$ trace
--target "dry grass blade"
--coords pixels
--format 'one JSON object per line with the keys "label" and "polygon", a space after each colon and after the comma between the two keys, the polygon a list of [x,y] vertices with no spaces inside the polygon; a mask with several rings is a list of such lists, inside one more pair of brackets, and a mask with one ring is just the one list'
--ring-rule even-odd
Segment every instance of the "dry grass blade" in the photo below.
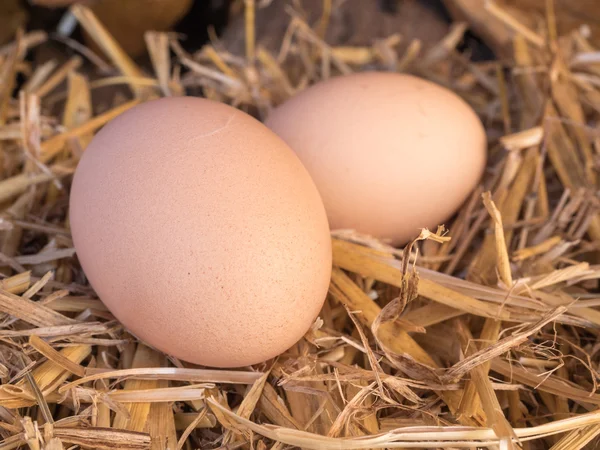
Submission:
{"label": "dry grass blade", "polygon": [[[408,427],[390,432],[367,437],[353,438],[332,438],[296,430],[270,425],[259,425],[240,417],[220,406],[216,401],[209,398],[208,402],[220,410],[231,419],[253,431],[274,440],[298,447],[325,450],[331,449],[342,450],[377,448],[429,448],[433,445],[438,448],[451,448],[470,447],[474,444],[481,446],[499,445],[499,441],[492,429],[487,428],[473,429],[466,427],[459,427],[455,430],[450,427]],[[600,412],[587,413],[575,418],[561,420],[535,427],[515,429],[515,434],[523,441],[540,436],[551,435],[570,431],[585,425],[598,423],[600,419]]]}
{"label": "dry grass blade", "polygon": [[483,202],[491,217],[494,224],[496,243],[496,249],[498,261],[497,265],[501,280],[506,288],[510,288],[513,284],[509,258],[507,250],[501,214],[494,203],[489,192],[485,192],[483,195]]}
{"label": "dry grass blade", "polygon": [[20,264],[31,265],[36,265],[45,263],[53,261],[60,259],[72,257],[75,253],[75,248],[66,248],[64,249],[58,249],[34,255],[27,255],[13,258]]}
{"label": "dry grass blade", "polygon": [[57,174],[49,174],[45,173],[33,174],[28,174],[22,173],[9,178],[3,179],[0,183],[0,203],[9,200],[14,197],[23,193],[28,187],[53,180]]}
{"label": "dry grass blade", "polygon": [[[494,201],[496,205],[504,226],[516,222],[537,169],[538,155],[537,149],[531,148],[525,152],[520,163],[518,158],[516,165],[508,160],[503,173],[503,177],[495,195]],[[498,271],[496,266],[498,261],[498,254],[497,233],[486,235],[483,243],[478,250],[477,255],[470,263],[468,279],[487,285],[495,285]],[[505,242],[510,242],[514,233],[512,229],[503,229]]]}
{"label": "dry grass blade", "polygon": [[565,381],[553,375],[549,376],[544,373],[536,373],[520,367],[511,366],[509,363],[500,359],[492,360],[491,369],[492,370],[503,375],[513,382],[517,382],[530,387],[562,397],[582,402],[596,405],[600,405],[600,395],[588,392],[580,388],[576,384]]}
{"label": "dry grass blade", "polygon": [[0,311],[23,320],[28,323],[41,327],[50,326],[56,326],[74,324],[75,321],[38,303],[11,293],[6,291],[0,291]]}
{"label": "dry grass blade", "polygon": [[[63,118],[63,124],[69,131],[85,124],[91,120],[93,113],[90,88],[88,82],[85,77],[75,72],[70,72],[68,79],[68,91]],[[89,132],[80,134],[77,138],[81,148],[85,149],[93,137],[91,129]],[[59,192],[53,192],[54,195],[59,196]]]}
{"label": "dry grass blade", "polygon": [[255,56],[255,0],[244,0],[245,9],[245,29],[246,37],[245,41],[246,45],[246,58],[249,63],[253,64]]}
{"label": "dry grass blade", "polygon": [[[334,259],[334,265],[370,278],[376,279],[394,286],[401,287],[403,278],[400,270],[383,258],[379,258],[363,252],[351,252],[349,247],[353,245],[334,239],[333,243]],[[498,308],[447,288],[431,280],[421,279],[418,286],[418,294],[450,307],[486,317],[497,318],[508,318],[508,313],[502,311]],[[357,247],[354,244],[353,249]]]}
{"label": "dry grass blade", "polygon": [[463,375],[470,370],[505,353],[512,348],[520,344],[533,334],[549,323],[553,322],[558,316],[566,312],[566,307],[558,307],[544,315],[541,320],[511,335],[484,349],[483,349],[464,359],[450,368],[443,377],[447,381],[455,380]]}
{"label": "dry grass blade", "polygon": [[[486,362],[473,368],[470,372],[471,378],[470,383],[465,390],[461,403],[461,410],[465,411],[470,415],[477,404],[478,399],[486,414],[486,425],[494,430],[499,439],[503,441],[502,445],[507,448],[514,449],[517,445],[514,441],[519,440],[504,414],[490,380],[488,374],[490,367],[489,361]],[[500,330],[500,322],[487,319],[481,334],[481,340],[496,341]],[[472,355],[473,351],[470,347],[472,337],[470,331],[465,327],[463,323],[459,322],[459,333],[463,344],[466,348],[468,355]],[[466,397],[469,393],[469,387],[472,387],[473,392],[470,398]],[[478,398],[473,394],[476,390]]]}
{"label": "dry grass blade", "polygon": [[191,369],[167,367],[154,367],[150,368],[136,368],[113,371],[111,370],[101,370],[94,374],[77,380],[61,388],[61,393],[75,386],[102,379],[118,378],[123,379],[130,379],[151,380],[160,379],[178,381],[237,384],[252,384],[263,375],[259,372],[253,372],[233,371],[202,369]]}
{"label": "dry grass blade", "polygon": [[[54,393],[72,374],[53,361],[49,360],[36,367],[31,373],[36,384],[44,396]],[[14,384],[6,384],[0,386],[0,405],[9,408],[20,408],[35,405],[35,398],[26,384],[25,380],[21,380]],[[61,355],[76,364],[81,363],[91,352],[91,347],[86,345],[78,345],[80,346],[67,347],[60,351]]]}
{"label": "dry grass blade", "polygon": [[110,327],[103,323],[94,322],[96,323],[85,323],[69,325],[45,327],[31,328],[13,331],[0,331],[0,337],[29,337],[27,336],[43,337],[76,336],[82,334],[90,335],[107,333],[110,329]]}
{"label": "dry grass blade", "polygon": [[70,296],[68,290],[58,290],[56,295],[46,297],[43,301],[44,305],[55,311],[70,312],[80,312],[88,309],[92,309],[98,311],[108,311],[105,305],[99,300],[84,297]]}
{"label": "dry grass blade", "polygon": [[[249,418],[253,412],[262,394],[266,382],[270,372],[265,372],[248,390],[237,410],[237,413],[240,417]],[[228,445],[233,440],[234,436],[229,429],[225,434],[223,440],[224,445]]]}
{"label": "dry grass blade", "polygon": [[336,437],[341,434],[343,427],[345,427],[350,420],[350,417],[354,410],[363,404],[376,386],[375,381],[372,384],[365,386],[356,393],[347,403],[343,411],[339,415],[329,431],[328,436],[332,437]]}
{"label": "dry grass blade", "polygon": [[[170,84],[171,64],[169,56],[169,37],[166,33],[150,32],[146,32],[145,39],[152,62],[159,84],[164,96],[171,96],[172,94]],[[175,93],[180,95],[180,92]]]}
{"label": "dry grass blade", "polygon": [[[131,383],[121,390],[110,391],[108,394],[111,399],[117,402],[126,403],[133,403],[137,405],[139,410],[143,409],[143,413],[140,414],[139,425],[144,428],[149,415],[149,403],[160,403],[180,401],[188,401],[205,399],[205,390],[214,387],[214,385],[205,384],[201,385],[193,385],[182,387],[167,387],[163,388],[157,387],[158,382],[145,380],[147,382],[143,385],[139,381],[135,386]],[[137,411],[130,411],[130,417],[126,418],[133,424],[136,419]],[[147,389],[138,388],[138,386],[149,386]],[[115,425],[115,428],[123,429],[124,427]],[[148,411],[144,410],[147,406]]]}
{"label": "dry grass blade", "polygon": [[72,373],[80,377],[85,376],[85,369],[57,351],[44,341],[35,335],[30,337],[29,344],[35,349],[50,360]]}
{"label": "dry grass blade", "polygon": [[12,294],[21,294],[26,291],[29,287],[31,282],[31,272],[27,271],[1,280],[0,285],[0,289]]}
{"label": "dry grass blade", "polygon": [[[195,424],[195,428],[214,428],[216,425],[216,420],[214,415],[210,414],[206,408],[203,408],[200,413],[178,413],[174,416],[176,428],[178,430],[185,430],[189,428],[191,424]],[[206,411],[205,415],[203,413]]]}
{"label": "dry grass blade", "polygon": [[49,93],[65,80],[70,73],[74,71],[80,67],[82,63],[82,59],[78,56],[74,56],[61,67],[49,78],[41,85],[36,89],[31,92],[38,97],[43,97]]}
{"label": "dry grass blade", "polygon": [[543,38],[520,23],[503,9],[497,6],[493,0],[485,0],[484,2],[486,10],[495,17],[517,33],[523,36],[528,41],[538,47],[542,47],[545,42]]}
{"label": "dry grass blade", "polygon": [[504,136],[499,140],[505,148],[510,151],[521,150],[540,145],[543,139],[544,133],[543,127],[539,126],[528,129],[512,134]]}
{"label": "dry grass blade", "polygon": [[22,298],[23,297],[30,299],[40,291],[53,277],[53,273],[49,271],[41,278],[34,283],[27,291],[22,294]]}
{"label": "dry grass blade", "polygon": [[[42,150],[41,161],[45,163],[49,161],[63,150],[64,146],[69,139],[84,137],[90,133],[98,129],[122,113],[139,103],[137,100],[132,100],[114,108],[88,121],[83,124],[51,138],[42,143]],[[2,192],[1,185],[5,182],[0,182],[0,193]],[[0,199],[2,199],[1,194]]]}
{"label": "dry grass blade", "polygon": [[526,259],[534,257],[546,253],[555,247],[563,242],[560,236],[554,236],[550,238],[543,241],[536,245],[529,247],[520,249],[515,252],[512,261],[522,261]]}
{"label": "dry grass blade", "polygon": [[[81,24],[86,31],[111,60],[116,67],[118,67],[123,75],[133,77],[138,77],[143,75],[141,70],[123,50],[112,36],[108,32],[90,9],[82,5],[76,5],[72,7],[71,11]],[[131,89],[138,97],[149,95],[152,93],[146,88],[140,88],[135,85],[131,85]]]}
{"label": "dry grass blade", "polygon": [[[334,268],[332,275],[332,284],[330,288],[332,295],[339,301],[347,307],[350,311],[357,312],[357,317],[359,321],[370,328],[381,313],[380,307],[359,288],[351,279],[340,270]],[[380,327],[378,335],[379,339],[383,342],[395,342],[394,349],[395,353],[406,353],[422,364],[434,366],[433,361],[425,351],[401,328],[394,329],[392,321],[389,325]]]}
{"label": "dry grass blade", "polygon": [[184,446],[187,439],[192,432],[198,425],[204,421],[207,416],[208,410],[206,408],[202,410],[186,428],[177,444],[176,450],[181,450]]}
{"label": "dry grass blade", "polygon": [[31,389],[35,398],[37,404],[40,409],[41,415],[46,422],[51,425],[54,423],[53,416],[43,395],[31,373],[27,372],[25,375]]}
{"label": "dry grass blade", "polygon": [[549,450],[581,450],[590,442],[600,434],[600,425],[592,425],[580,429],[574,430],[565,435],[555,444]]}
{"label": "dry grass blade", "polygon": [[[127,414],[117,414],[114,419],[113,423],[113,427],[119,429],[127,429],[133,431],[144,431],[150,411],[151,403],[147,401],[147,397],[152,396],[158,396],[159,401],[163,396],[159,389],[157,380],[146,380],[130,379],[125,382],[123,391],[112,391],[109,393],[112,399],[119,402],[133,403],[126,405]],[[154,367],[161,366],[161,357],[158,353],[139,343],[132,364],[132,368]]]}
{"label": "dry grass blade", "polygon": [[65,442],[75,445],[94,448],[100,450],[112,450],[116,449],[127,450],[150,450],[151,440],[149,434],[110,429],[92,428],[65,428],[61,427],[55,429],[54,436]]}
{"label": "dry grass blade", "polygon": [[269,384],[264,384],[262,394],[258,401],[258,405],[262,413],[272,422],[278,425],[288,428],[302,429],[302,427],[290,413],[282,398],[278,396],[278,395],[274,388]]}
{"label": "dry grass blade", "polygon": [[[380,345],[391,355],[397,355],[401,360],[403,372],[409,373],[418,378],[438,381],[435,370],[436,364],[429,354],[412,339],[409,334],[393,322],[386,322],[378,327],[376,336]],[[332,275],[332,285],[331,294],[351,311],[361,311],[357,315],[358,320],[369,327],[373,325],[380,313],[379,307],[340,270],[334,268]],[[461,392],[441,392],[439,394],[454,412],[459,409]]]}
{"label": "dry grass blade", "polygon": [[[146,430],[150,435],[152,439],[152,450],[161,450],[165,448],[175,448],[177,441],[177,434],[173,404],[169,402],[151,403],[149,418],[147,422]],[[168,381],[162,380],[159,383],[159,388],[164,388],[168,386]]]}
{"label": "dry grass blade", "polygon": [[208,406],[218,422],[225,430],[235,433],[235,434],[248,436],[248,433],[244,433],[243,428],[239,427],[237,423],[222,411],[232,412],[224,395],[220,392],[216,392],[218,397],[209,397],[209,399]]}

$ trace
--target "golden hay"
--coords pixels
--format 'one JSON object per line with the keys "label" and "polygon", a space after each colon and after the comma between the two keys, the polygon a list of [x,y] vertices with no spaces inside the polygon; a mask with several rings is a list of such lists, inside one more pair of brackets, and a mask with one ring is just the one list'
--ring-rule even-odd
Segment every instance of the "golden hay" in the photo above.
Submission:
{"label": "golden hay", "polygon": [[[594,128],[600,117],[600,53],[587,38],[585,26],[558,36],[553,1],[547,1],[544,25],[532,30],[501,3],[486,2],[471,11],[477,26],[490,17],[490,34],[504,26],[496,44],[510,36],[510,52],[500,61],[474,63],[456,50],[469,24],[456,22],[442,41],[429,48],[416,39],[398,50],[403,37],[397,34],[364,47],[332,46],[325,41],[334,2],[325,0],[320,20],[310,27],[299,10],[289,8],[290,22],[277,56],[260,45],[254,22],[262,2],[245,0],[245,55],[233,54],[217,39],[193,55],[186,52],[171,33],[148,32],[145,37],[153,73],[146,73],[127,55],[88,8],[75,5],[71,11],[111,65],[80,44],[60,39],[81,54],[60,65],[54,61],[35,66],[24,60],[28,50],[47,41],[44,33],[17,34],[15,42],[0,48],[0,379],[0,450],[86,448],[104,449],[281,448],[347,449],[392,448],[477,448],[574,450],[597,447],[600,433],[599,352],[600,317],[599,266],[600,219],[597,192],[600,136]],[[449,234],[426,232],[402,251],[347,230],[333,233],[334,266],[329,295],[319,319],[301,342],[275,360],[241,370],[218,370],[196,367],[145,347],[126,332],[90,290],[75,259],[68,224],[68,185],[77,161],[96,130],[135,104],[164,95],[180,95],[200,86],[208,98],[226,102],[263,118],[270,108],[318,80],[367,68],[407,71],[445,85],[466,99],[484,119],[491,142],[487,176],[448,226]],[[94,89],[125,85],[130,92],[102,108],[91,101]],[[81,74],[85,63],[95,65],[103,76],[92,81]],[[18,95],[12,95],[18,73],[26,80]]]}

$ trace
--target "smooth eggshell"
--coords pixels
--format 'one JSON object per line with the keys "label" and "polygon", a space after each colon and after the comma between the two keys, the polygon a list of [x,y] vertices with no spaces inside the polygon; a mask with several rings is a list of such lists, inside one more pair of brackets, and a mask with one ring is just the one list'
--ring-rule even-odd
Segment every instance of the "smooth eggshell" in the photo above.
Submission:
{"label": "smooth eggshell", "polygon": [[231,106],[197,98],[170,98],[144,103],[119,116],[98,133],[84,153],[73,180],[70,204],[70,217],[73,239],[82,268],[102,301],[133,334],[159,350],[197,364],[221,367],[239,367],[263,361],[282,353],[300,339],[316,319],[326,295],[331,271],[331,243],[325,211],[317,190],[308,173],[288,146],[260,122]]}
{"label": "smooth eggshell", "polygon": [[363,72],[321,82],[303,91],[272,111],[265,123],[287,142],[300,158],[313,178],[322,196],[332,229],[350,229],[401,244],[418,235],[421,227],[435,227],[450,218],[468,196],[481,177],[486,162],[486,136],[481,122],[470,106],[454,93],[429,81],[412,76],[393,73]]}

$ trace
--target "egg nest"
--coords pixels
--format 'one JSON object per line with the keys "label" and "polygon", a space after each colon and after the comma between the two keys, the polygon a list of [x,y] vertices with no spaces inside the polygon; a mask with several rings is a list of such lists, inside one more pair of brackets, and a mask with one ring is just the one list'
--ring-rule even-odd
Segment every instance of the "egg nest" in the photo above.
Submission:
{"label": "egg nest", "polygon": [[[363,46],[329,44],[326,30],[339,12],[329,0],[312,26],[297,9],[287,7],[289,24],[275,51],[263,46],[256,22],[270,2],[247,1],[237,7],[245,48],[240,52],[217,40],[191,55],[180,46],[177,35],[154,32],[145,35],[150,61],[145,69],[129,58],[88,8],[77,5],[70,10],[104,57],[77,42],[62,39],[63,58],[32,62],[25,57],[50,42],[44,32],[19,33],[16,40],[0,48],[0,316],[0,449],[124,448],[129,449],[255,448],[260,449],[458,448],[469,447],[574,450],[599,446],[600,425],[599,362],[600,299],[599,286],[600,219],[597,194],[600,104],[598,53],[584,25],[562,31],[559,12],[550,6],[532,22],[523,21],[501,1],[472,9],[466,17],[475,29],[487,26],[485,37],[503,59],[475,63],[456,49],[467,31],[467,22],[456,22],[439,42],[428,45],[393,34]],[[234,105],[263,120],[268,110],[318,80],[365,69],[394,70],[427,78],[454,90],[476,110],[486,126],[490,155],[482,183],[444,229],[425,231],[402,250],[351,231],[333,233],[333,269],[328,298],[314,326],[294,347],[274,360],[236,371],[197,367],[139,344],[110,314],[87,283],[75,255],[68,224],[68,194],[74,167],[96,130],[139,102],[166,95],[201,95]],[[398,177],[412,168],[398,167]]]}

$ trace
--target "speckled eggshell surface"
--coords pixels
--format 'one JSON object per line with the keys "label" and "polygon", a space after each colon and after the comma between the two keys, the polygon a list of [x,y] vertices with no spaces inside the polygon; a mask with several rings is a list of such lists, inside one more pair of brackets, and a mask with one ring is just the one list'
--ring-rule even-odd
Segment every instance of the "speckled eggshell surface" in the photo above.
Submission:
{"label": "speckled eggshell surface", "polygon": [[486,135],[480,120],[467,103],[454,93],[429,81],[408,75],[378,72],[365,72],[328,79],[308,88],[273,110],[265,123],[289,144],[305,165],[321,193],[332,229],[350,229],[401,244],[418,235],[421,227],[433,228],[449,219],[470,194],[482,175],[486,160]]}
{"label": "speckled eggshell surface", "polygon": [[302,337],[319,313],[327,292],[331,269],[331,243],[325,211],[317,189],[300,161],[284,142],[257,120],[230,106],[201,98],[164,98],[136,106],[104,126],[87,148],[74,175],[70,203],[70,222],[78,258],[91,285],[112,313],[136,336],[159,350],[190,362],[214,367],[240,367],[264,361],[285,351]]}

